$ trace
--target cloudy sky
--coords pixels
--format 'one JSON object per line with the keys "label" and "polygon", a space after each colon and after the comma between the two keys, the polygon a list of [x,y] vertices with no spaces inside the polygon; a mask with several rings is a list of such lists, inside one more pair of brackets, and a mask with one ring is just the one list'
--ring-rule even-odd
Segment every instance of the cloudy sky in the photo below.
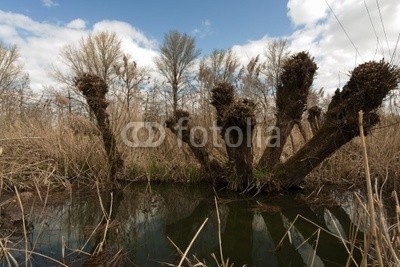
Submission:
{"label": "cloudy sky", "polygon": [[197,43],[203,55],[207,55],[214,49],[233,49],[244,63],[250,58],[263,53],[268,40],[276,38],[288,38],[291,51],[307,50],[315,57],[319,66],[318,75],[314,84],[314,88],[324,87],[329,93],[346,82],[348,73],[355,65],[369,60],[392,59],[397,65],[400,61],[400,46],[396,51],[396,45],[400,32],[400,0],[281,0],[275,1],[211,0],[195,1],[173,0],[166,1],[162,0],[133,1],[129,0],[108,1],[98,0],[67,0],[0,0],[0,41],[6,45],[17,44],[20,50],[21,60],[30,75],[32,88],[36,90],[54,83],[48,74],[49,65],[60,62],[59,53],[60,49],[67,44],[77,43],[81,37],[92,31],[109,30],[117,32],[123,41],[124,50],[129,53],[142,65],[152,66],[152,60],[157,55],[159,46],[165,33],[172,30],[188,33],[196,37]]}

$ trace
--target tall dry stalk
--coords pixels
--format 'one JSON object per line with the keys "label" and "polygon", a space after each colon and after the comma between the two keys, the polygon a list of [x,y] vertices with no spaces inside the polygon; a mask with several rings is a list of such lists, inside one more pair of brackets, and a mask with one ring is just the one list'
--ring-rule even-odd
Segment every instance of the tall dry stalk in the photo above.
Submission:
{"label": "tall dry stalk", "polygon": [[[363,112],[359,111],[359,123],[361,142],[363,153],[365,168],[368,203],[368,208],[364,207],[365,211],[365,219],[369,218],[370,226],[369,231],[366,235],[366,237],[363,257],[362,259],[361,266],[367,266],[367,260],[369,253],[371,244],[373,242],[376,254],[375,256],[380,267],[387,266],[400,266],[400,261],[399,256],[400,252],[399,245],[400,231],[396,231],[400,222],[398,218],[396,224],[393,226],[388,226],[389,221],[383,204],[382,193],[382,187],[379,193],[377,183],[375,181],[375,193],[373,190],[369,168],[369,164],[366,144],[363,129]],[[396,210],[397,216],[399,207],[396,194],[394,194],[396,201]],[[362,205],[362,202],[359,198],[358,200]]]}
{"label": "tall dry stalk", "polygon": [[[370,175],[368,158],[364,132],[363,121],[363,111],[359,111],[359,127],[361,142],[363,150],[363,154],[364,158],[366,182],[368,202],[368,206],[370,218],[370,238],[368,235],[364,252],[368,252],[370,247],[371,241],[374,242],[378,260],[379,266],[384,267],[382,258],[381,249],[378,243],[377,234],[377,228],[375,218],[374,193],[373,195],[371,179]],[[367,262],[367,253],[365,253],[362,261],[361,266],[366,266]]]}

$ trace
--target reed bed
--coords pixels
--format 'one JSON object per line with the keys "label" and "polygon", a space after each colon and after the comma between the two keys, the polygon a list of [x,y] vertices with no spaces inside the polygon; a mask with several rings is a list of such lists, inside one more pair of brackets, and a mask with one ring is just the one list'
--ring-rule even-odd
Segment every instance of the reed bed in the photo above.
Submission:
{"label": "reed bed", "polygon": [[[75,184],[92,187],[98,182],[103,183],[107,177],[109,170],[107,159],[99,134],[96,130],[95,125],[89,119],[82,116],[63,114],[47,114],[37,115],[26,114],[22,116],[17,116],[12,120],[0,116],[0,150],[0,190],[13,191],[14,186],[21,190],[36,190],[50,185],[54,188],[65,187],[71,184]],[[199,165],[187,149],[181,149],[173,135],[167,132],[165,139],[160,146],[152,148],[142,147],[131,147],[123,142],[120,134],[121,128],[132,119],[129,114],[124,115],[114,114],[112,123],[117,139],[117,146],[124,158],[125,162],[124,178],[128,181],[139,180],[184,181],[184,182],[200,180]]]}
{"label": "reed bed", "polygon": [[[383,117],[379,125],[370,133],[365,138],[367,149],[369,156],[369,168],[371,176],[375,178],[378,185],[383,186],[383,190],[390,194],[391,192],[400,190],[400,136],[397,134],[400,130],[400,118],[397,116],[392,116],[388,115]],[[365,183],[365,170],[363,158],[360,152],[362,148],[359,138],[355,138],[336,152],[308,175],[306,182],[310,187],[315,187],[315,185],[331,184],[353,188],[363,187]]]}

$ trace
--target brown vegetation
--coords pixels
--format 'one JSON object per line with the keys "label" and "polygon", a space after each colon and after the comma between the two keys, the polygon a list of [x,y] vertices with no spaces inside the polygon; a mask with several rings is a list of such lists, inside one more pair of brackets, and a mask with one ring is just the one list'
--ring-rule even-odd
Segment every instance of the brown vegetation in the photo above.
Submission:
{"label": "brown vegetation", "polygon": [[[63,183],[67,180],[114,182],[118,178],[127,180],[146,179],[198,180],[201,176],[210,178],[219,185],[223,184],[234,190],[241,191],[256,187],[266,189],[271,184],[278,184],[285,189],[302,183],[307,175],[311,178],[317,173],[330,173],[325,167],[331,167],[334,159],[345,153],[350,145],[343,150],[335,151],[358,135],[354,114],[361,110],[365,112],[365,129],[368,134],[378,121],[377,110],[388,93],[397,87],[398,73],[396,68],[384,62],[368,62],[354,69],[350,80],[342,90],[336,92],[324,115],[315,95],[311,108],[306,108],[312,93],[311,87],[317,67],[311,56],[304,51],[288,57],[285,42],[274,42],[267,52],[265,63],[258,57],[251,59],[249,65],[241,67],[232,51],[216,51],[199,65],[199,91],[191,94],[184,92],[189,78],[193,81],[190,70],[194,60],[198,55],[194,40],[188,36],[173,32],[167,35],[161,47],[166,55],[178,45],[181,49],[179,55],[185,63],[179,66],[180,73],[173,73],[174,68],[166,68],[170,59],[162,56],[157,59],[159,69],[167,79],[167,83],[151,85],[144,98],[139,91],[143,81],[148,81],[146,74],[129,56],[121,53],[121,41],[113,34],[108,32],[83,38],[78,47],[67,46],[62,53],[72,73],[54,72],[55,77],[67,85],[71,85],[70,77],[76,77],[73,86],[64,92],[50,91],[55,98],[19,102],[9,101],[0,102],[1,109],[11,113],[1,118],[4,123],[1,144],[3,152],[0,159],[16,155],[12,159],[2,160],[2,187],[10,189],[15,185],[15,177],[19,176],[24,186],[32,188],[26,168],[36,166],[35,162],[42,159],[40,170],[54,169],[51,173]],[[127,122],[151,118],[158,122],[165,121],[167,128],[165,140],[156,148],[129,147],[120,135]],[[197,126],[210,127],[214,119],[219,129],[219,135],[206,140],[203,132],[190,133]],[[255,131],[264,139],[271,135],[270,144],[280,138],[280,146],[254,146]],[[16,157],[23,151],[35,151],[36,157]],[[281,132],[266,133],[266,126],[276,125]],[[8,133],[19,132],[22,141],[14,141]],[[397,172],[388,168],[393,177],[392,185],[396,185]],[[222,147],[213,147],[211,141],[222,142]],[[9,94],[1,93],[0,100],[9,98]],[[163,134],[154,129],[155,139]],[[11,148],[17,144],[25,148],[21,150]],[[244,136],[237,135],[237,131],[231,129],[240,129]],[[308,123],[303,117],[308,109]],[[51,169],[47,163],[42,166],[43,162],[52,162]],[[74,129],[76,136],[72,135],[69,128]],[[18,80],[24,74],[19,71]],[[310,125],[311,131],[307,130],[305,125]],[[180,138],[184,145],[178,146]],[[167,94],[169,89],[173,91],[172,95]],[[228,144],[240,143],[237,147]],[[18,96],[24,96],[23,90]]]}
{"label": "brown vegetation", "polygon": [[[259,57],[252,58],[247,66],[242,67],[232,51],[214,51],[210,57],[202,60],[197,73],[192,73],[191,68],[199,53],[192,37],[174,31],[166,35],[156,65],[166,82],[148,85],[145,93],[139,91],[144,82],[149,80],[148,73],[131,60],[130,55],[122,54],[121,42],[115,33],[104,32],[83,38],[77,47],[68,46],[61,52],[70,72],[54,71],[53,76],[67,87],[61,91],[49,88],[50,97],[37,97],[29,91],[29,77],[18,63],[18,51],[15,46],[8,48],[0,46],[0,197],[4,190],[15,192],[21,208],[23,231],[26,239],[24,212],[19,190],[35,191],[42,200],[42,188],[71,188],[72,183],[96,186],[115,187],[119,181],[129,182],[138,180],[157,181],[165,180],[191,182],[202,180],[212,180],[216,186],[246,193],[297,187],[305,181],[310,188],[330,183],[359,187],[367,176],[369,205],[362,216],[366,223],[371,222],[370,232],[365,235],[364,263],[370,257],[395,266],[399,264],[399,202],[396,194],[396,225],[389,227],[378,185],[388,191],[400,189],[399,178],[400,161],[399,116],[390,114],[382,103],[387,95],[398,88],[400,73],[398,67],[385,62],[367,62],[356,67],[342,90],[336,91],[327,107],[320,107],[318,98],[310,105],[313,80],[318,67],[307,51],[288,56],[285,40],[275,41],[268,49],[264,63]],[[151,120],[165,123],[168,130],[165,134],[151,127],[148,133],[139,133],[140,137],[166,138],[159,146],[153,148],[129,146],[121,134],[125,126],[135,120],[148,124]],[[191,132],[197,126],[210,127],[215,120],[220,134],[207,139],[211,132]],[[256,147],[253,139],[257,130],[262,138],[272,137],[265,146]],[[110,254],[102,250],[107,231],[100,241],[97,260],[103,261]],[[360,146],[355,138],[363,132],[368,133],[367,144]],[[103,222],[106,231],[112,217],[101,204],[104,214]],[[198,92],[189,92],[189,81],[194,83],[197,77]],[[364,123],[359,126],[358,113],[364,113]],[[370,160],[363,162],[361,151],[366,155],[367,147]],[[339,239],[354,250],[356,243]],[[223,142],[221,147],[213,147],[211,141]],[[276,125],[271,134],[266,132],[267,126]],[[377,255],[370,254],[371,239]],[[115,259],[116,265],[121,255],[120,250]],[[371,177],[376,177],[373,191]],[[108,202],[109,208],[110,214],[114,203]],[[26,261],[30,258],[26,247]],[[303,118],[308,109],[308,118]],[[0,208],[7,204],[0,202]]]}

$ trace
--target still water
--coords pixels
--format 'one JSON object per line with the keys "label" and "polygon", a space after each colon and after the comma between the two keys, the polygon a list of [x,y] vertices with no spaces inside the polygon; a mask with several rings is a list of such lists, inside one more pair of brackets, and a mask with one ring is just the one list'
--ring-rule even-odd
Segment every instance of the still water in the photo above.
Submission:
{"label": "still water", "polygon": [[[30,263],[35,266],[58,266],[58,264],[42,256],[44,255],[59,260],[70,266],[94,266],[100,263],[90,263],[85,253],[92,253],[103,240],[107,256],[98,261],[112,260],[113,255],[119,251],[122,256],[120,266],[162,266],[168,263],[177,265],[181,257],[173,243],[184,252],[203,222],[208,220],[190,249],[188,256],[195,264],[197,259],[209,266],[216,266],[212,253],[220,260],[217,214],[214,199],[215,193],[218,193],[218,207],[221,231],[223,256],[236,266],[344,266],[348,259],[348,253],[339,239],[323,231],[319,231],[317,226],[301,218],[292,224],[298,214],[304,217],[334,234],[348,240],[356,215],[353,194],[349,192],[334,195],[328,204],[311,204],[304,201],[305,196],[299,193],[281,195],[259,196],[251,198],[227,192],[215,192],[209,185],[178,185],[153,185],[150,192],[145,186],[136,185],[112,194],[112,209],[109,227],[106,237],[104,237],[104,216],[97,192],[76,192],[58,204],[48,204],[43,212],[32,212],[28,219],[30,223],[30,230],[28,235],[29,247],[36,253],[30,255]],[[104,210],[110,211],[111,192],[101,192]],[[19,263],[24,263],[25,255],[24,251],[11,253]],[[278,250],[278,245],[285,235],[281,246]],[[358,259],[359,255],[354,252],[354,259]],[[95,226],[99,226],[98,230],[94,232]],[[5,265],[4,257],[0,262]],[[22,240],[19,246],[24,247]]]}

